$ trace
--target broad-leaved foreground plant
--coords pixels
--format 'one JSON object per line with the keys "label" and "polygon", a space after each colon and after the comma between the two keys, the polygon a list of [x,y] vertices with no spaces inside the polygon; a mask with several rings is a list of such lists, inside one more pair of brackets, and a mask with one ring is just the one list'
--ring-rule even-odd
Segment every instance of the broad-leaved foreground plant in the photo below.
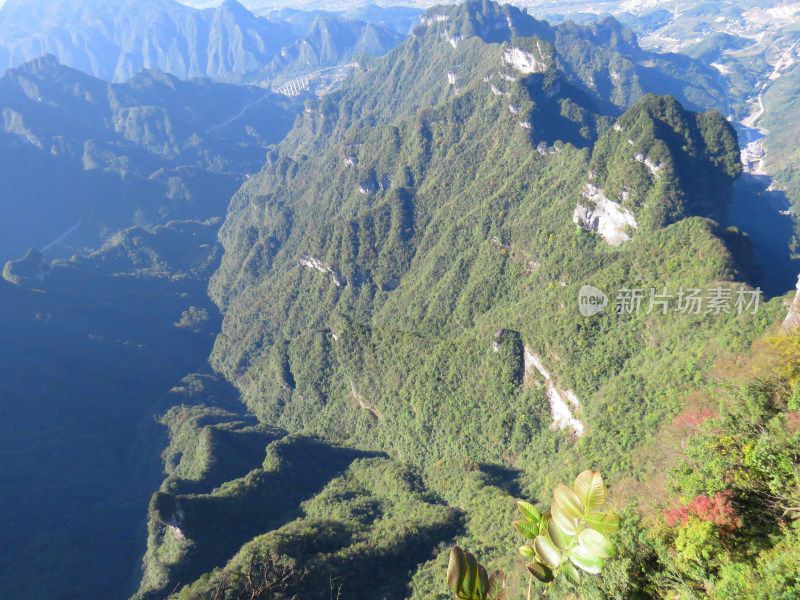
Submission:
{"label": "broad-leaved foreground plant", "polygon": [[505,594],[505,577],[502,571],[496,570],[489,575],[485,567],[479,563],[473,554],[463,551],[460,547],[456,546],[451,549],[447,575],[448,586],[459,600],[501,600]]}
{"label": "broad-leaved foreground plant", "polygon": [[[523,501],[516,502],[523,519],[513,522],[517,531],[530,541],[518,549],[520,553],[531,560],[526,565],[531,577],[528,589],[528,599],[530,600],[533,577],[547,584],[544,594],[561,573],[570,584],[579,585],[582,573],[597,574],[604,568],[605,560],[614,556],[615,549],[608,536],[617,532],[620,526],[620,517],[608,509],[603,479],[599,473],[588,470],[578,475],[571,489],[563,484],[554,489],[554,501],[549,512],[543,515],[533,504]],[[447,576],[448,585],[459,600],[498,600],[505,594],[505,579],[502,572],[496,571],[489,577],[485,568],[479,564],[473,555],[456,546],[451,552]]]}

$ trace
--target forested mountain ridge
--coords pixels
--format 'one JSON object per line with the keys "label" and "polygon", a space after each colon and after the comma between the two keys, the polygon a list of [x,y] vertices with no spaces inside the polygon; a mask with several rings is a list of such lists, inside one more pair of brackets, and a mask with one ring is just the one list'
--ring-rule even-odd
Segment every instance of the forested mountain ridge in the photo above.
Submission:
{"label": "forested mountain ridge", "polygon": [[33,245],[41,249],[78,225],[49,256],[68,256],[76,252],[98,248],[107,236],[130,225],[162,224],[173,219],[207,219],[222,216],[227,199],[249,173],[259,169],[269,145],[280,140],[291,127],[299,107],[291,99],[254,87],[215,83],[203,78],[186,82],[157,71],[142,71],[123,84],[111,84],[60,64],[53,56],[45,56],[6,72],[0,80],[0,101],[4,107],[0,130],[0,145],[6,158],[0,166],[0,195],[8,199],[0,204],[0,252],[7,258],[18,257]]}
{"label": "forested mountain ridge", "polygon": [[[150,598],[178,583],[184,552],[202,551],[205,566],[222,566],[180,591],[180,598],[210,598],[214,589],[235,589],[254,557],[282,556],[309,575],[292,590],[323,596],[340,588],[344,598],[444,598],[443,568],[449,524],[445,507],[464,511],[457,539],[496,566],[512,568],[511,551],[519,542],[509,525],[514,496],[542,500],[548,489],[586,467],[601,469],[612,482],[647,477],[651,464],[636,460],[686,407],[687,396],[714,388],[710,372],[716,362],[744,349],[782,315],[779,299],[744,310],[678,310],[680,292],[690,287],[753,296],[750,248],[745,235],[720,227],[740,167],[735,132],[718,112],[693,113],[672,98],[652,94],[667,85],[686,105],[712,107],[720,100],[710,74],[689,60],[649,55],[645,67],[633,36],[610,20],[597,27],[549,26],[514,8],[489,2],[430,8],[410,39],[382,59],[366,60],[341,89],[309,104],[290,135],[269,153],[267,165],[235,194],[219,237],[226,252],[209,288],[225,317],[211,357],[212,365],[235,385],[258,420],[288,432],[383,455],[416,473],[425,502],[403,510],[385,482],[395,467],[359,463],[277,523],[236,521],[237,540],[246,529],[254,538],[225,564],[225,551],[210,559],[213,538],[227,533],[198,525],[198,515],[228,501],[241,516],[276,468],[274,459],[209,493],[187,499],[167,480],[151,506],[151,535],[143,594]],[[413,567],[386,573],[386,588],[363,584],[379,556],[406,556],[406,536],[382,537],[381,528],[424,530]],[[642,585],[639,556],[619,562],[609,579],[580,589],[595,598],[610,598]],[[578,295],[585,284],[607,292],[608,310],[584,317],[579,311]],[[673,303],[671,310],[647,310],[653,289]],[[640,305],[617,302],[620,290],[643,289]],[[509,578],[510,593],[523,593],[517,572]],[[620,73],[607,86],[596,73]],[[613,52],[594,44],[597,39],[612,40]],[[181,505],[187,530],[173,520]],[[173,429],[174,444],[185,444]]]}
{"label": "forested mountain ridge", "polygon": [[[618,21],[551,25],[509,5],[473,1],[428,9],[410,37],[383,58],[360,57],[342,87],[323,97],[289,100],[256,88],[142,71],[116,85],[80,74],[46,55],[0,78],[2,109],[0,192],[16,195],[5,205],[45,206],[53,222],[5,228],[0,243],[36,225],[54,243],[6,262],[0,280],[0,440],[0,509],[6,543],[0,550],[0,594],[33,600],[111,599],[176,600],[339,598],[346,600],[447,600],[447,551],[456,543],[507,574],[507,598],[523,598],[529,581],[513,516],[518,498],[547,510],[555,486],[590,468],[604,473],[610,509],[622,518],[603,570],[570,587],[560,576],[546,597],[587,600],[792,600],[800,594],[800,331],[800,292],[782,329],[786,299],[762,297],[749,236],[723,225],[741,167],[735,132],[719,111],[726,99],[715,72],[690,58],[646,52]],[[321,15],[303,48],[290,45],[281,73],[339,61],[360,44],[385,49],[396,36]],[[230,0],[215,12],[227,51],[215,56],[222,73],[264,59],[259,20]],[[181,57],[165,45],[173,2],[122,4],[145,21],[157,20],[142,39],[156,59]],[[94,14],[56,1],[52,19]],[[51,260],[80,249],[84,255]]]}
{"label": "forested mountain ridge", "polygon": [[320,15],[315,18],[306,34],[294,43],[283,48],[261,72],[262,78],[270,80],[300,74],[338,65],[350,60],[361,53],[373,56],[382,56],[397,45],[405,36],[388,28],[361,21],[353,21],[338,19],[328,15]]}
{"label": "forested mountain ridge", "polygon": [[0,29],[4,42],[0,50],[0,63],[4,69],[47,53],[57,54],[62,62],[106,80],[125,81],[143,67],[158,67],[183,78],[202,76],[228,76],[254,69],[268,61],[292,38],[280,24],[255,16],[234,0],[227,0],[216,9],[197,10],[171,0],[149,0],[145,3],[126,0],[120,3],[110,3],[98,0],[83,2],[77,7],[71,2],[60,0],[38,0],[34,3],[28,1],[10,0],[0,8]]}
{"label": "forested mountain ridge", "polygon": [[[171,0],[122,0],[115,2],[100,0],[83,1],[78,5],[66,0],[8,0],[0,9],[0,71],[48,53],[58,56],[62,63],[109,81],[124,82],[143,68],[155,68],[181,78],[206,77],[232,82],[248,82],[258,78],[264,66],[301,41],[306,32],[295,33],[289,23],[255,15],[235,0],[225,0],[215,8],[199,10]],[[326,17],[338,30],[332,40],[336,52],[324,55],[325,60],[340,62],[356,51],[383,53],[403,37],[388,27],[332,15]],[[274,68],[269,74],[273,78],[277,72]],[[291,75],[285,68],[281,74]]]}

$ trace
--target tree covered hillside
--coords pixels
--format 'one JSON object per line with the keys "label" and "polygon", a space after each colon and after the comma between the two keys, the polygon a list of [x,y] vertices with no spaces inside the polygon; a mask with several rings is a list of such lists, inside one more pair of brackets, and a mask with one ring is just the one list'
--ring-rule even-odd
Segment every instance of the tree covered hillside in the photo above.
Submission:
{"label": "tree covered hillside", "polygon": [[[713,394],[712,366],[748,348],[784,311],[779,301],[742,304],[738,299],[759,297],[747,284],[756,276],[746,235],[721,227],[740,168],[735,132],[718,112],[690,112],[720,105],[715,76],[689,59],[643,53],[631,33],[610,20],[594,26],[550,26],[515,8],[486,1],[431,8],[409,39],[383,59],[366,59],[342,89],[308,105],[289,136],[268,153],[268,162],[235,194],[220,235],[225,252],[209,290],[225,316],[211,356],[212,365],[238,387],[249,410],[263,423],[288,433],[287,441],[269,441],[265,461],[233,481],[189,493],[170,478],[151,502],[149,544],[141,595],[152,599],[198,579],[175,596],[211,599],[218,590],[247,594],[247,573],[282,565],[292,570],[281,593],[350,598],[445,598],[444,565],[453,540],[479,554],[482,562],[508,570],[510,596],[521,597],[526,580],[514,567],[513,549],[521,543],[510,525],[514,496],[543,502],[553,487],[589,467],[602,471],[612,483],[647,481],[653,464],[640,460],[658,434],[684,412],[692,394]],[[280,467],[308,437],[324,445],[314,456],[322,465],[342,447],[378,456],[355,461],[334,479]],[[589,582],[581,592],[608,599],[652,584],[636,576],[649,559],[629,554],[601,584]],[[262,514],[274,502],[263,500],[289,477],[308,477],[305,499],[296,513]],[[195,418],[191,412],[167,416],[176,453],[188,458],[193,438],[175,425]],[[587,284],[607,294],[607,309],[584,317],[577,301]],[[200,517],[228,504],[235,521]],[[655,586],[667,597],[676,586],[673,571]],[[636,535],[638,516],[630,513],[624,535]],[[690,288],[703,305],[686,307]],[[251,538],[238,552],[226,544]],[[694,573],[700,588],[712,577]]]}

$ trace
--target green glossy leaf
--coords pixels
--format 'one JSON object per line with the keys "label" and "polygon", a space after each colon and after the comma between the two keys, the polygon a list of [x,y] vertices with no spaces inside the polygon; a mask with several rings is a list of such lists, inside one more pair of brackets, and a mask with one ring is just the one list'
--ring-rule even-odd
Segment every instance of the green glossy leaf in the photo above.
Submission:
{"label": "green glossy leaf", "polygon": [[586,518],[586,525],[590,528],[605,534],[612,534],[617,532],[620,527],[620,518],[618,515],[610,513],[604,513],[597,511],[592,511]]}
{"label": "green glossy leaf", "polygon": [[490,575],[487,596],[487,600],[501,600],[505,597],[506,581],[505,576],[503,572],[499,570],[495,570]]}
{"label": "green glossy leaf", "polygon": [[605,489],[602,477],[598,472],[587,470],[578,475],[575,481],[574,487],[574,491],[578,498],[589,511],[598,510],[605,506],[606,502],[605,495]]}
{"label": "green glossy leaf", "polygon": [[572,548],[569,557],[573,564],[574,564],[581,569],[591,574],[596,574],[600,572],[604,566],[604,562],[602,558],[595,556],[590,553],[582,546],[579,545]]}
{"label": "green glossy leaf", "polygon": [[552,570],[546,565],[536,560],[526,564],[526,567],[530,573],[540,581],[546,583],[553,581],[554,577]]}
{"label": "green glossy leaf", "polygon": [[572,584],[576,586],[580,584],[581,577],[579,572],[572,563],[567,562],[562,566],[562,570],[565,575],[567,580]]}
{"label": "green glossy leaf", "polygon": [[601,533],[592,529],[584,529],[578,536],[579,543],[592,554],[601,558],[611,558],[616,553],[613,544]]}
{"label": "green glossy leaf", "polygon": [[474,600],[485,600],[488,591],[489,583],[489,576],[484,566],[479,564],[478,567],[478,577],[476,583],[475,593],[473,595]]}
{"label": "green glossy leaf", "polygon": [[449,587],[453,594],[458,595],[460,591],[466,574],[467,568],[466,558],[462,549],[455,545],[451,550],[447,572],[447,582]]}
{"label": "green glossy leaf", "polygon": [[552,522],[562,531],[567,535],[570,536],[577,534],[579,530],[580,524],[579,519],[572,517],[560,504],[556,503],[552,507]]}
{"label": "green glossy leaf", "polygon": [[550,539],[559,550],[563,552],[568,549],[568,548],[572,542],[574,536],[566,534],[558,525],[557,522],[554,520],[549,523],[548,532]]}
{"label": "green glossy leaf", "polygon": [[576,519],[580,519],[584,516],[585,510],[583,505],[578,497],[573,490],[562,484],[557,487],[554,491],[555,502],[561,507],[566,515]]}
{"label": "green glossy leaf", "polygon": [[542,517],[542,515],[538,509],[533,505],[527,502],[523,501],[518,501],[517,506],[519,511],[523,516],[524,518],[532,523],[538,524]]}
{"label": "green glossy leaf", "polygon": [[538,535],[546,535],[550,521],[552,520],[552,514],[549,512],[543,515],[539,525]]}
{"label": "green glossy leaf", "polygon": [[534,555],[534,551],[532,547],[527,544],[520,547],[519,548],[519,552],[524,556],[528,558],[533,557]]}
{"label": "green glossy leaf", "polygon": [[534,540],[534,548],[539,558],[546,565],[553,569],[560,567],[562,561],[561,552],[548,537],[541,535]]}
{"label": "green glossy leaf", "polygon": [[462,596],[468,598],[473,598],[478,579],[478,563],[474,555],[469,552],[465,552],[466,564],[466,574],[460,591]]}
{"label": "green glossy leaf", "polygon": [[513,525],[518,532],[525,537],[531,539],[535,539],[539,533],[539,526],[532,524],[526,520],[513,521]]}

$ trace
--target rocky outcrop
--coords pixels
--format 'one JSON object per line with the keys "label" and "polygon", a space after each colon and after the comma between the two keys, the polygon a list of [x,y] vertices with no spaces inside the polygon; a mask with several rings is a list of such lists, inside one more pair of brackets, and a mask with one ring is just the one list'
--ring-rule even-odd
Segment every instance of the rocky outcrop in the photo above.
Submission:
{"label": "rocky outcrop", "polygon": [[553,421],[551,428],[560,430],[571,429],[576,437],[582,437],[585,427],[583,423],[575,417],[573,411],[579,411],[581,406],[576,394],[571,390],[563,390],[557,386],[544,366],[539,356],[531,351],[528,346],[524,346],[524,365],[525,369],[524,378],[525,385],[542,385],[542,382],[535,380],[534,369],[544,379],[543,383],[546,387],[546,394],[550,405]]}
{"label": "rocky outcrop", "polygon": [[450,17],[448,15],[438,14],[433,14],[435,15],[423,16],[419,19],[423,25],[429,25],[438,22],[446,22],[450,21]]}
{"label": "rocky outcrop", "polygon": [[301,266],[317,270],[323,273],[330,274],[332,280],[337,287],[343,287],[347,285],[346,279],[337,271],[325,263],[305,253],[298,261]]}
{"label": "rocky outcrop", "polygon": [[374,178],[370,178],[363,181],[359,182],[358,189],[360,193],[365,194],[373,193],[379,189],[379,184]]}
{"label": "rocky outcrop", "polygon": [[634,159],[641,163],[645,165],[653,176],[658,176],[659,171],[661,170],[661,166],[657,164],[649,158],[643,154],[639,153],[634,154]]}
{"label": "rocky outcrop", "polygon": [[586,184],[582,194],[585,199],[589,201],[589,205],[578,204],[573,215],[573,222],[601,235],[607,243],[613,246],[618,246],[632,238],[627,231],[629,227],[635,229],[639,226],[632,212],[621,205],[607,198],[602,190],[591,184]]}
{"label": "rocky outcrop", "polygon": [[517,47],[512,47],[505,50],[502,59],[504,63],[508,64],[521,73],[525,74],[540,73],[547,71],[547,64],[532,53]]}
{"label": "rocky outcrop", "polygon": [[785,332],[796,330],[800,325],[800,276],[798,276],[798,281],[796,287],[796,291],[795,296],[789,308],[787,315],[783,321],[781,329]]}

